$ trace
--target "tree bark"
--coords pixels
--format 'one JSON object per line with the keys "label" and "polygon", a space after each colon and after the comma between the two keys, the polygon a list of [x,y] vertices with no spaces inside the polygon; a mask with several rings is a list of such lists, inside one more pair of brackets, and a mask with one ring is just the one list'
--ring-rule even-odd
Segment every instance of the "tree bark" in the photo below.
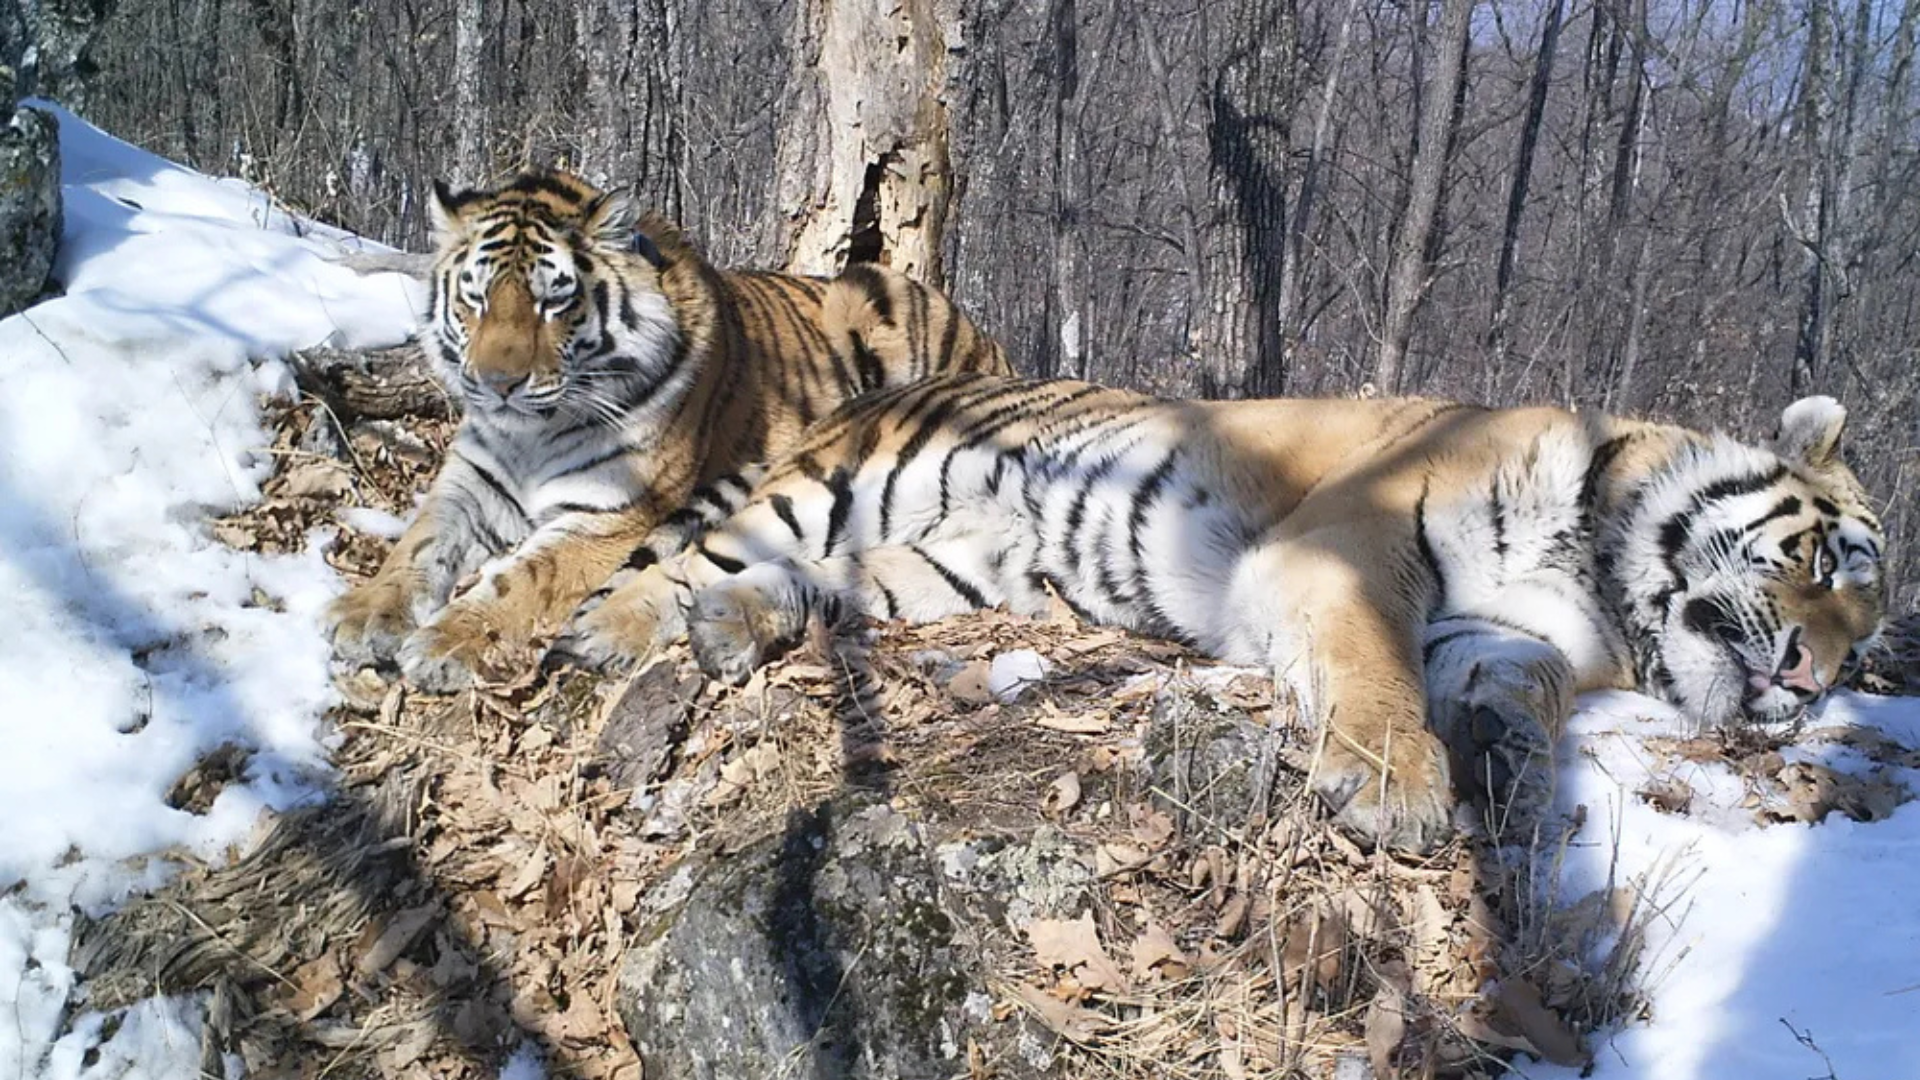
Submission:
{"label": "tree bark", "polygon": [[1413,320],[1429,284],[1430,265],[1427,256],[1435,241],[1433,233],[1443,186],[1455,112],[1451,106],[1465,77],[1463,58],[1475,0],[1445,0],[1435,47],[1436,61],[1411,158],[1411,176],[1407,205],[1396,238],[1389,267],[1381,341],[1372,379],[1382,393],[1398,393],[1402,388]]}
{"label": "tree bark", "polygon": [[1530,80],[1526,115],[1523,121],[1507,201],[1496,272],[1494,297],[1487,338],[1488,350],[1496,367],[1503,365],[1508,349],[1507,331],[1511,313],[1513,279],[1516,272],[1521,228],[1527,205],[1527,195],[1547,99],[1564,9],[1564,0],[1550,0],[1544,19],[1533,71]]}
{"label": "tree bark", "polygon": [[1283,376],[1297,364],[1300,343],[1310,322],[1305,300],[1305,269],[1311,260],[1308,245],[1326,163],[1334,107],[1352,33],[1358,0],[1345,0],[1332,57],[1329,65],[1291,218],[1277,304],[1282,330],[1280,365]]}
{"label": "tree bark", "polygon": [[490,172],[485,159],[488,136],[487,108],[482,94],[483,66],[488,32],[486,0],[455,0],[455,58],[453,76],[455,104],[455,143],[450,179],[459,186],[473,187],[485,183]]}
{"label": "tree bark", "polygon": [[1282,393],[1287,383],[1279,295],[1286,249],[1288,161],[1298,46],[1297,16],[1293,0],[1233,0],[1222,23],[1214,27],[1222,59],[1209,89],[1207,134],[1211,214],[1203,236],[1202,277],[1192,333],[1201,393],[1212,398]]}

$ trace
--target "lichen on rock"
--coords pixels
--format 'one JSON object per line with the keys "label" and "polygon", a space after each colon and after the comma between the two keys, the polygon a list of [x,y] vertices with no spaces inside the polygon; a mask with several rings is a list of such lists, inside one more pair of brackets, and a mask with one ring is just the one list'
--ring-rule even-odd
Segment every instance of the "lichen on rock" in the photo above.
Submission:
{"label": "lichen on rock", "polygon": [[0,130],[0,318],[24,309],[43,293],[54,261],[62,229],[58,122],[50,112],[29,106],[13,108],[10,122]]}

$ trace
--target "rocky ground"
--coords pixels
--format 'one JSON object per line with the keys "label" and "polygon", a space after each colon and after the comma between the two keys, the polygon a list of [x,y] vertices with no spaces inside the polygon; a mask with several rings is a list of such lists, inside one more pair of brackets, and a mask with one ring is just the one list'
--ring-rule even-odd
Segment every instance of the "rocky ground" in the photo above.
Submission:
{"label": "rocky ground", "polygon": [[[1159,1077],[1500,1075],[1513,1052],[1578,1063],[1587,1031],[1635,1013],[1632,972],[1646,902],[1632,885],[1582,897],[1551,897],[1534,876],[1557,836],[1459,841],[1418,863],[1363,851],[1328,826],[1300,784],[1313,744],[1262,674],[1201,663],[1171,646],[1077,623],[1066,612],[1038,621],[989,612],[932,625],[817,636],[738,690],[708,683],[678,651],[625,679],[533,678],[528,657],[504,657],[499,681],[453,698],[418,696],[374,670],[342,673],[332,798],[266,823],[252,849],[221,868],[193,867],[165,889],[85,928],[75,953],[96,1009],[160,992],[211,991],[204,1068],[221,1076],[237,1054],[251,1076],[489,1076],[515,1047],[532,1043],[555,1077]],[[278,414],[280,472],[260,506],[215,526],[226,543],[261,550],[302,550],[320,528],[337,530],[327,557],[350,579],[370,573],[452,432],[448,405],[400,354],[309,357],[303,402]],[[1906,789],[1784,765],[1772,748],[1714,739],[1653,750],[1731,760],[1752,783],[1754,814],[1817,820],[1832,808],[1873,819],[1908,797]],[[175,785],[174,805],[201,809],[248,761],[236,746],[209,758]],[[1911,668],[1883,659],[1876,677],[1897,685]]]}

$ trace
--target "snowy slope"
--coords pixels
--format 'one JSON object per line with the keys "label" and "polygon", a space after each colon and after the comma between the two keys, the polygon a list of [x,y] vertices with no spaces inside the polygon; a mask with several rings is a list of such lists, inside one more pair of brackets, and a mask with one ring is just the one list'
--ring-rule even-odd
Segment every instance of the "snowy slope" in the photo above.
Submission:
{"label": "snowy slope", "polygon": [[[58,274],[67,295],[0,323],[8,393],[0,398],[0,1038],[0,1077],[194,1076],[199,1048],[192,1002],[153,1002],[135,1009],[102,1046],[103,1017],[63,1015],[73,979],[65,964],[72,906],[100,908],[165,877],[169,850],[213,854],[248,832],[260,809],[305,798],[326,757],[320,715],[330,699],[316,610],[340,585],[316,554],[284,559],[234,552],[210,540],[204,519],[255,499],[268,468],[255,398],[290,386],[280,355],[299,346],[389,344],[408,333],[418,297],[396,277],[361,278],[326,262],[354,239],[287,218],[249,188],[175,167],[62,115],[69,224]],[[1652,1019],[1601,1040],[1594,1075],[1612,1080],[1920,1080],[1920,803],[1870,826],[1833,818],[1823,825],[1754,825],[1740,780],[1718,765],[1676,768],[1647,749],[1645,739],[1681,730],[1670,710],[1632,694],[1592,699],[1563,746],[1562,804],[1588,808],[1562,874],[1565,897],[1672,866],[1681,891],[1649,931]],[[229,740],[258,749],[248,776],[199,817],[166,808],[163,793],[200,753]],[[1920,747],[1920,704],[1847,696],[1827,706],[1821,724],[1865,723]],[[1634,794],[1650,780],[1672,776],[1695,792],[1686,814],[1662,813]],[[1855,770],[1854,751],[1811,744],[1792,754]],[[1567,1069],[1523,1065],[1526,1076],[1569,1078]],[[1782,1018],[1819,1048],[1800,1044]]]}
{"label": "snowy slope", "polygon": [[[328,264],[353,238],[292,220],[247,186],[203,177],[120,142],[61,113],[67,229],[55,274],[67,294],[0,323],[8,391],[0,397],[0,808],[0,1013],[0,1076],[75,1075],[96,1018],[49,1053],[72,980],[65,963],[71,906],[100,907],[161,879],[170,849],[211,855],[248,833],[261,808],[299,800],[326,761],[319,718],[331,695],[315,612],[340,586],[315,550],[295,559],[235,552],[211,540],[204,519],[253,501],[269,468],[256,398],[291,388],[286,366],[271,358],[303,346],[393,344],[414,325],[414,286],[393,275],[365,278]],[[122,1057],[141,1075],[192,1075],[198,1034],[177,1024],[177,1009],[156,1004],[137,1011],[90,1072],[118,1076]],[[165,790],[202,753],[226,741],[257,749],[244,784],[229,787],[204,817],[167,808]]]}
{"label": "snowy slope", "polygon": [[[1589,700],[1561,746],[1563,807],[1586,806],[1586,823],[1570,848],[1561,894],[1572,898],[1606,885],[1611,868],[1619,881],[1664,881],[1653,896],[1666,912],[1648,923],[1648,957],[1641,975],[1650,990],[1651,1020],[1596,1041],[1593,1077],[1616,1080],[1914,1080],[1920,1077],[1920,802],[1905,803],[1884,821],[1862,825],[1834,812],[1820,824],[1757,824],[1742,802],[1750,788],[1722,764],[1678,761],[1649,750],[1648,737],[1685,734],[1685,724],[1668,707],[1637,695],[1609,694]],[[1907,748],[1920,748],[1920,700],[1842,694],[1829,701],[1782,758],[1819,763],[1851,775],[1865,773],[1869,764],[1858,751],[1822,739],[1853,724],[1877,729]],[[1671,778],[1691,789],[1692,803],[1683,814],[1663,812],[1635,793],[1654,781]],[[1541,1080],[1571,1080],[1575,1071],[1529,1065],[1522,1074]],[[1891,769],[1887,775],[1920,792],[1920,769]]]}

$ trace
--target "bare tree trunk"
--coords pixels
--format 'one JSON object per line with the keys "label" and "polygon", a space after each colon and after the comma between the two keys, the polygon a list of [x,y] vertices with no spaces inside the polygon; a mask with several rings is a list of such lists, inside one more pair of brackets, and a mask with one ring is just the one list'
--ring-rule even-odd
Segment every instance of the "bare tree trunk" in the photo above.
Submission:
{"label": "bare tree trunk", "polygon": [[[819,27],[817,70],[824,96],[824,116],[798,112],[783,137],[783,150],[813,148],[782,160],[782,202],[797,221],[788,250],[788,266],[804,273],[831,273],[854,261],[880,261],[934,284],[943,284],[942,246],[949,209],[951,170],[948,155],[948,117],[944,98],[947,49],[932,0],[892,3],[875,0],[809,0]],[[800,135],[797,125],[817,125],[824,146]]]}
{"label": "bare tree trunk", "polygon": [[1427,256],[1435,241],[1434,233],[1456,111],[1448,106],[1458,95],[1464,75],[1465,46],[1475,0],[1445,0],[1435,49],[1436,63],[1412,158],[1412,175],[1407,206],[1395,243],[1390,266],[1380,349],[1374,369],[1374,381],[1383,393],[1398,393],[1402,385],[1414,317],[1427,289],[1430,267]]}
{"label": "bare tree trunk", "polygon": [[1223,23],[1211,27],[1221,60],[1209,91],[1207,137],[1212,212],[1203,236],[1202,280],[1191,334],[1202,393],[1215,398],[1278,393],[1286,387],[1278,291],[1286,244],[1286,188],[1298,30],[1294,0],[1232,0]]}
{"label": "bare tree trunk", "polygon": [[1563,15],[1564,0],[1552,0],[1545,14],[1533,72],[1530,80],[1527,110],[1523,123],[1506,207],[1487,342],[1495,368],[1503,364],[1508,348],[1507,329],[1511,314],[1512,282],[1516,270],[1521,227],[1527,204],[1527,194],[1545,108]]}
{"label": "bare tree trunk", "polygon": [[461,186],[474,186],[486,182],[490,170],[485,159],[488,142],[487,108],[482,95],[483,73],[488,26],[485,0],[456,0],[455,13],[454,87],[456,140],[451,168],[452,180]]}
{"label": "bare tree trunk", "polygon": [[1805,295],[1790,388],[1796,395],[1816,387],[1832,368],[1843,305],[1851,289],[1849,276],[1855,252],[1852,206],[1855,166],[1859,153],[1859,96],[1869,60],[1871,0],[1858,0],[1846,50],[1836,57],[1840,69],[1828,71],[1826,48],[1815,49],[1832,31],[1832,12],[1818,0],[1809,22],[1809,54],[1806,93],[1813,96],[1803,114],[1815,117],[1808,134],[1810,201],[1807,219],[1800,224],[1798,239],[1805,250]]}
{"label": "bare tree trunk", "polygon": [[1828,274],[1823,246],[1831,228],[1831,191],[1824,157],[1831,111],[1828,65],[1832,16],[1831,0],[1809,0],[1808,33],[1803,80],[1796,124],[1807,179],[1801,222],[1790,225],[1802,250],[1803,297],[1796,345],[1789,373],[1789,389],[1797,396],[1813,385],[1823,369],[1829,318]]}
{"label": "bare tree trunk", "polygon": [[1304,274],[1309,261],[1308,241],[1325,165],[1333,111],[1359,0],[1346,0],[1313,128],[1309,149],[1288,231],[1288,238],[1277,303],[1278,315],[1282,325],[1281,366],[1283,373],[1292,369],[1296,362],[1299,343],[1309,322],[1304,307]]}
{"label": "bare tree trunk", "polygon": [[1050,0],[1048,23],[1054,82],[1052,99],[1054,202],[1050,240],[1053,258],[1052,307],[1047,322],[1051,340],[1041,355],[1053,358],[1049,373],[1078,378],[1087,375],[1085,286],[1076,236],[1082,211],[1080,133],[1078,126],[1079,76],[1078,16],[1076,0]]}

